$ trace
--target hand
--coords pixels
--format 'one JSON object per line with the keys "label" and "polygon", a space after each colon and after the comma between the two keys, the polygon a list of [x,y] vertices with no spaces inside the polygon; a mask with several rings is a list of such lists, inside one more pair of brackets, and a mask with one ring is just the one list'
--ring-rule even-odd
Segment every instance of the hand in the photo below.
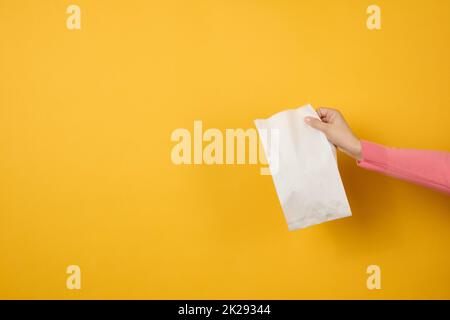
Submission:
{"label": "hand", "polygon": [[361,144],[360,140],[354,135],[341,113],[338,110],[326,108],[317,108],[317,113],[321,120],[311,117],[305,117],[306,124],[324,133],[329,141],[335,145],[340,150],[357,160],[362,160]]}

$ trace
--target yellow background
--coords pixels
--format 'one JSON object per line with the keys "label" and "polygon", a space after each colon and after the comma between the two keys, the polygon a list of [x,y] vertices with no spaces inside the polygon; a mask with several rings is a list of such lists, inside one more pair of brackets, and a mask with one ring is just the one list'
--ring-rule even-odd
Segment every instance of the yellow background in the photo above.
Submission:
{"label": "yellow background", "polygon": [[[259,1],[255,0],[128,1],[15,1],[0,0],[0,298],[274,298],[450,298],[450,198],[443,194],[360,169],[350,158],[340,155],[340,170],[353,212],[353,217],[289,233],[270,176],[259,176],[259,166],[174,166],[170,159],[170,133],[177,128],[193,128],[193,120],[202,120],[205,128],[252,128],[253,120],[308,103],[340,108],[359,137],[393,146],[450,150],[450,1],[375,1],[382,9],[382,31],[369,31],[366,27],[366,9],[373,2],[362,0]],[[82,30],[73,32],[66,28],[66,7],[73,2],[82,8]],[[366,267],[372,263],[382,267],[382,291],[369,291],[366,287]],[[66,290],[66,267],[74,263],[82,268],[82,290]]]}

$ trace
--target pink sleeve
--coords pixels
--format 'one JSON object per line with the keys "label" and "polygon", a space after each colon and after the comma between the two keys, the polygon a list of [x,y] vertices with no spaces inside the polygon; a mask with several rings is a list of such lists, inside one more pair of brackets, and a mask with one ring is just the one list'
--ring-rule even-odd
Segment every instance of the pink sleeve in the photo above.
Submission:
{"label": "pink sleeve", "polygon": [[356,162],[360,167],[389,175],[401,179],[435,189],[450,194],[450,152],[445,152],[408,149],[402,149],[387,147],[374,143],[362,140],[362,160]]}

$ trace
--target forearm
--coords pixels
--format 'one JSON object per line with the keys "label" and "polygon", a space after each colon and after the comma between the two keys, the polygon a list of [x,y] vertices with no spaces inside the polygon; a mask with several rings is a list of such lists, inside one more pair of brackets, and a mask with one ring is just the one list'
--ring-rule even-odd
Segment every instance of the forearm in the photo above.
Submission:
{"label": "forearm", "polygon": [[391,148],[363,140],[361,141],[362,153],[362,160],[357,161],[358,165],[363,168],[381,173],[438,190],[450,194],[450,153],[446,152],[422,150]]}

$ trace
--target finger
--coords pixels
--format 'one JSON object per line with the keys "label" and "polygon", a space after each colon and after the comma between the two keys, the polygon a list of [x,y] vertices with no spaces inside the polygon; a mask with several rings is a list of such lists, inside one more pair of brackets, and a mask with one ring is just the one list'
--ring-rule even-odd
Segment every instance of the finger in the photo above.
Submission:
{"label": "finger", "polygon": [[322,120],[323,121],[328,123],[329,122],[332,120],[332,116],[338,111],[336,110],[331,108],[327,108],[321,107],[316,110],[319,116]]}
{"label": "finger", "polygon": [[325,132],[328,126],[328,124],[324,122],[323,122],[319,119],[311,117],[305,117],[305,123],[314,128],[320,131]]}

